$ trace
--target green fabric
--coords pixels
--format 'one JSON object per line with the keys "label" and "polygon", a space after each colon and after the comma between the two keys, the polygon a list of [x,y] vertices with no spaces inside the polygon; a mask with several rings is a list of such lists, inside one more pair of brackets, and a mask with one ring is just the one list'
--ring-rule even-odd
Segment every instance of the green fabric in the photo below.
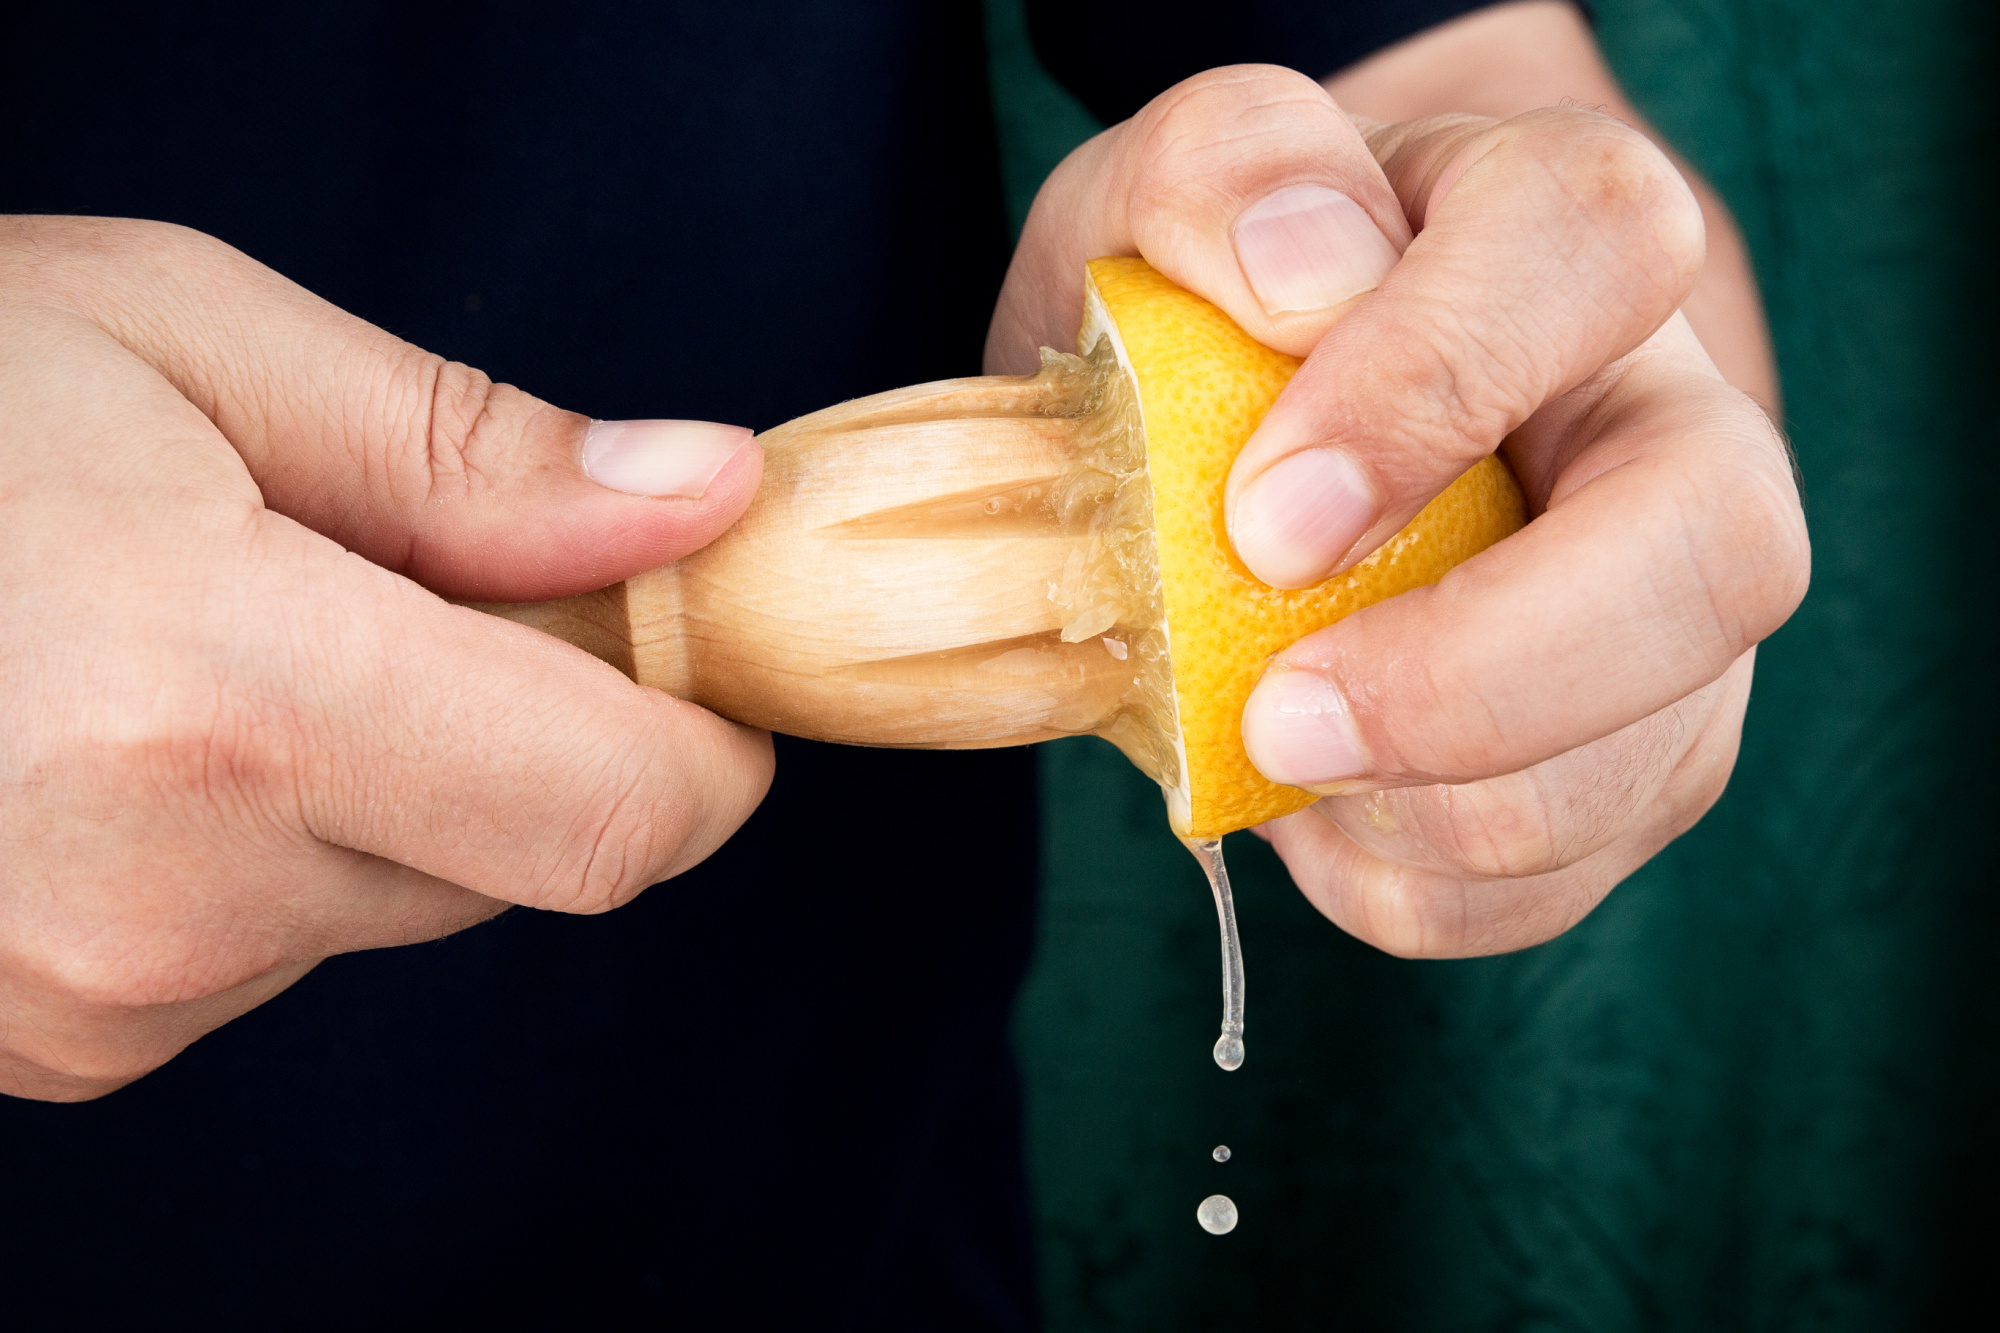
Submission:
{"label": "green fabric", "polygon": [[[1231,839],[1248,966],[1248,1063],[1226,1075],[1208,1060],[1219,1008],[1214,916],[1192,859],[1168,838],[1156,793],[1107,747],[1089,740],[1044,748],[1044,903],[1037,961],[1017,1016],[1050,1329],[1868,1329],[1977,1324],[1962,1307],[1991,1307],[1984,1220],[1996,1181],[1996,1052],[2000,1034],[1991,861],[1993,599],[1970,563],[1985,557],[1995,491],[1990,306],[1991,47],[1972,10],[1939,0],[1601,0],[1600,38],[1635,100],[1723,191],[1746,228],[1770,307],[1817,552],[1807,604],[1763,650],[1741,761],[1719,808],[1560,941],[1508,957],[1445,963],[1394,961],[1346,937],[1306,906],[1262,843]],[[1010,0],[989,10],[1017,218],[1034,183],[1090,125],[1032,62]],[[1196,1202],[1219,1189],[1238,1201],[1243,1224],[1223,1239],[1196,1229]]]}

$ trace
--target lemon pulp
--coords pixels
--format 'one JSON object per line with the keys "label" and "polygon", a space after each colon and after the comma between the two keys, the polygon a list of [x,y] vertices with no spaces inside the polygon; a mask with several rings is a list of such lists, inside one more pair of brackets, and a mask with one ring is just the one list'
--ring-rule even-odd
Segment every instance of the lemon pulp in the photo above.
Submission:
{"label": "lemon pulp", "polygon": [[1312,793],[1268,781],[1251,763],[1241,743],[1240,713],[1272,654],[1355,611],[1427,583],[1524,525],[1526,503],[1510,471],[1497,456],[1482,460],[1431,501],[1406,527],[1359,564],[1313,587],[1281,591],[1259,581],[1233,554],[1223,521],[1223,488],[1234,459],[1301,362],[1257,343],[1214,305],[1176,285],[1139,258],[1105,258],[1090,262],[1080,348],[1096,386],[1095,430],[1056,504],[1089,511],[1090,544],[1074,556],[1050,595],[1064,608],[1066,641],[1104,636],[1108,652],[1136,657],[1134,684],[1117,715],[1102,731],[1165,790],[1173,830],[1185,839],[1206,840],[1294,812],[1317,799]]}

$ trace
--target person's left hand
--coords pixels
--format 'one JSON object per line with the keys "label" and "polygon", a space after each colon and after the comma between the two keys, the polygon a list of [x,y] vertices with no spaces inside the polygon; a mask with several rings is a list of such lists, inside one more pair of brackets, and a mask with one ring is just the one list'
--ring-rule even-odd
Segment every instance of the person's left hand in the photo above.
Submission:
{"label": "person's left hand", "polygon": [[1038,345],[1068,346],[1079,323],[1083,264],[1100,255],[1134,254],[1221,307],[1262,343],[1307,359],[1236,461],[1225,498],[1236,556],[1273,586],[1308,586],[1362,559],[1476,460],[1501,450],[1524,486],[1534,518],[1529,526],[1446,576],[1312,635],[1278,656],[1244,709],[1244,742],[1265,775],[1327,797],[1265,830],[1306,895],[1342,928],[1395,954],[1448,957],[1520,948],[1563,932],[1718,799],[1735,759],[1757,643],[1787,619],[1807,587],[1809,548],[1787,450],[1764,411],[1723,381],[1678,309],[1703,266],[1704,230],[1697,202],[1665,156],[1638,132],[1597,112],[1551,108],[1499,122],[1460,115],[1358,129],[1317,83],[1280,69],[1244,65],[1191,78],[1074,152],[1040,190],[988,336],[989,371],[1032,370]]}

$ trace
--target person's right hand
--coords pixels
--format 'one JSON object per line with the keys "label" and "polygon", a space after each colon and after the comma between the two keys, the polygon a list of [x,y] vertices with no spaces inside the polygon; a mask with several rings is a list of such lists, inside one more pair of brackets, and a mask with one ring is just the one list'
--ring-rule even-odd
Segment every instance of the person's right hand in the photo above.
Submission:
{"label": "person's right hand", "polygon": [[0,217],[0,1093],[62,1101],[99,1096],[161,1065],[198,1037],[279,992],[327,955],[434,938],[518,905],[599,912],[702,860],[750,814],[772,774],[769,738],[648,689],[558,640],[440,599],[533,600],[582,592],[678,558],[726,529],[755,493],[762,456],[744,429],[689,423],[594,425],[352,318],[215,240],[161,223]]}
{"label": "person's right hand", "polygon": [[[1761,407],[1725,382],[1681,309],[1704,267],[1705,225],[1696,197],[1665,155],[1635,130],[1595,111],[1543,107],[1504,121],[1438,113],[1393,126],[1350,117],[1319,84],[1276,66],[1233,66],[1193,76],[1071,154],[1040,190],[989,333],[989,369],[1028,369],[1037,343],[1054,344],[1079,322],[1078,274],[1092,257],[1136,253],[1301,365],[1235,459],[1223,498],[1234,553],[1247,573],[1276,588],[1304,588],[1358,564],[1478,459],[1501,453],[1523,487],[1533,522],[1439,580],[1362,610],[1276,653],[1242,711],[1244,749],[1266,777],[1326,798],[1263,829],[1304,893],[1341,928],[1400,956],[1455,957],[1525,948],[1563,932],[1719,798],[1737,754],[1757,643],[1783,624],[1806,592],[1811,546],[1784,442]],[[1754,321],[1733,343],[1761,342],[1754,289],[1720,305]]]}

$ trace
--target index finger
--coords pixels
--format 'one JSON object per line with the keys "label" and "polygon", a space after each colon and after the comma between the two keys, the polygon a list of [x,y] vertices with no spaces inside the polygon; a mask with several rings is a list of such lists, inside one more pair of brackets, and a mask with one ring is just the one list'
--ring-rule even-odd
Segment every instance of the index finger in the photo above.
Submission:
{"label": "index finger", "polygon": [[1304,356],[1354,297],[1377,284],[1411,238],[1402,208],[1362,135],[1319,83],[1274,65],[1218,68],[1189,78],[1156,98],[1132,119],[1100,134],[1067,157],[1037,194],[988,333],[986,360],[988,371],[1032,372],[1040,345],[1069,346],[1081,321],[1083,267],[1098,257],[1140,255],[1167,277],[1218,305],[1259,342]]}
{"label": "index finger", "polygon": [[1667,158],[1644,136],[1605,115],[1553,108],[1498,123],[1452,116],[1411,129],[1377,128],[1372,138],[1417,234],[1395,269],[1318,343],[1234,462],[1226,494],[1228,527],[1238,555],[1261,579],[1277,587],[1309,587],[1364,557],[1404,526],[1428,501],[1542,407],[1643,342],[1677,310],[1702,268],[1704,232],[1699,203]]}
{"label": "index finger", "polygon": [[262,540],[290,555],[265,563],[305,567],[304,587],[278,606],[291,659],[260,675],[281,694],[271,703],[295,715],[293,776],[308,829],[323,841],[373,854],[504,901],[569,911],[602,911],[701,861],[733,833],[761,799],[773,773],[769,736],[628,680],[611,667],[552,637],[471,609],[454,606],[272,514]]}
{"label": "index finger", "polygon": [[1585,437],[1542,514],[1525,528],[1448,573],[1443,580],[1361,611],[1280,653],[1244,708],[1243,736],[1253,763],[1275,781],[1326,793],[1419,782],[1463,782],[1513,772],[1601,738],[1708,684],[1787,618],[1804,594],[1809,568],[1808,542],[1786,453],[1767,416],[1714,372],[1684,319],[1678,317],[1618,375],[1582,424],[1531,422],[1527,433],[1573,429]]}

